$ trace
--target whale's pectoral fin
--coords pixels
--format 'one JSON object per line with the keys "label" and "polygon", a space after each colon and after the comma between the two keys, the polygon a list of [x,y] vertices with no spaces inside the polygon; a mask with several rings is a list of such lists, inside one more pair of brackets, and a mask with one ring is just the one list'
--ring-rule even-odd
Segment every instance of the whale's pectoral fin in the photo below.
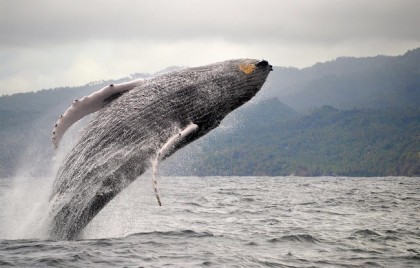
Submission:
{"label": "whale's pectoral fin", "polygon": [[71,106],[60,117],[56,123],[53,129],[53,133],[52,140],[54,148],[57,148],[62,137],[68,128],[76,122],[82,118],[101,109],[103,107],[119,97],[126,92],[146,82],[142,79],[139,79],[128,82],[119,84],[112,84],[103,88],[102,89],[82,98],[79,100],[74,100]]}
{"label": "whale's pectoral fin", "polygon": [[189,125],[178,133],[177,133],[168,140],[162,147],[158,152],[153,162],[152,167],[152,179],[154,190],[159,206],[161,206],[161,203],[157,188],[157,180],[158,166],[160,161],[167,155],[179,144],[187,138],[198,130],[199,126],[193,123],[190,123]]}

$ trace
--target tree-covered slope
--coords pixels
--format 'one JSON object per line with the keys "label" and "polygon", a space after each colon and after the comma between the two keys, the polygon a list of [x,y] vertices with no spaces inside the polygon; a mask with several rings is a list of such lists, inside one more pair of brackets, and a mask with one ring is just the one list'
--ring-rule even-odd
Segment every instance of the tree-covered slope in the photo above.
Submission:
{"label": "tree-covered slope", "polygon": [[269,86],[264,95],[268,97],[278,97],[282,102],[298,111],[305,111],[325,105],[329,105],[341,109],[373,109],[396,106],[415,105],[420,106],[420,47],[399,56],[383,56],[360,58],[342,57],[330,62],[318,63],[313,66],[304,69],[288,68],[275,68],[273,74],[269,78]]}
{"label": "tree-covered slope", "polygon": [[[315,176],[322,175],[368,176],[402,175],[407,176],[420,176],[420,108],[397,108],[378,110],[356,110],[348,111],[338,110],[329,106],[324,106],[305,116],[285,121],[263,121],[257,124],[250,118],[243,122],[243,126],[232,133],[224,133],[213,135],[197,149],[182,152],[178,159],[188,159],[188,167],[184,170],[177,170],[179,174],[187,173],[197,175],[293,175]],[[265,108],[261,107],[259,111],[262,114]]]}

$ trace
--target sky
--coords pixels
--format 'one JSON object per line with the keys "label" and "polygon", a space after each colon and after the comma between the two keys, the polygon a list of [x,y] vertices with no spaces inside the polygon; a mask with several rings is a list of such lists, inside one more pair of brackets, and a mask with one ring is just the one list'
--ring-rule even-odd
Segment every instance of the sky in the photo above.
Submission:
{"label": "sky", "polygon": [[37,0],[0,0],[0,95],[66,86],[76,86],[99,80],[117,79],[133,73],[152,73],[170,66],[197,66],[235,58],[267,59],[272,65],[302,68],[321,62],[329,61],[341,56],[363,57],[381,55],[402,55],[408,50],[420,47],[420,0],[205,0]]}

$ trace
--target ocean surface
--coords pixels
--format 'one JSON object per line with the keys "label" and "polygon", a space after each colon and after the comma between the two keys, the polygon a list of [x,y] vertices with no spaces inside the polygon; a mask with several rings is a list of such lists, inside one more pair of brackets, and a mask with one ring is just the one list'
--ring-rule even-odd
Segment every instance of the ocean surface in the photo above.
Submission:
{"label": "ocean surface", "polygon": [[420,178],[390,177],[367,178],[319,177],[312,178],[296,177],[162,177],[157,181],[163,206],[159,207],[153,192],[151,178],[147,174],[137,180],[108,205],[90,224],[83,233],[83,239],[76,241],[54,241],[45,236],[44,222],[50,179],[25,177],[0,180],[0,266],[35,267],[420,267]]}

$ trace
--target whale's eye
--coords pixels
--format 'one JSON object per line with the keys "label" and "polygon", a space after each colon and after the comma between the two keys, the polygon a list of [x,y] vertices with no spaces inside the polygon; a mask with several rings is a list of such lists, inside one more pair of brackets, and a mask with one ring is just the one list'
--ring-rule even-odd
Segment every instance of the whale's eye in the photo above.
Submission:
{"label": "whale's eye", "polygon": [[244,73],[248,75],[252,73],[253,73],[256,68],[255,64],[245,63],[243,63],[239,65],[239,69]]}

